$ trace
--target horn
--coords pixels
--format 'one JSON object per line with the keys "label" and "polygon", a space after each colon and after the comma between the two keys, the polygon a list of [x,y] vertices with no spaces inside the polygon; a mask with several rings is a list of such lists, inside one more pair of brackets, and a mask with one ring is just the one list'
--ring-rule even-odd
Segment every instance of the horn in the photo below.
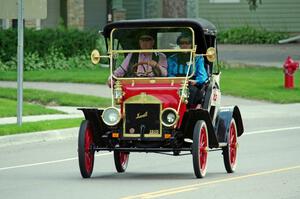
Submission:
{"label": "horn", "polygon": [[216,49],[212,47],[210,47],[209,49],[208,47],[206,54],[205,54],[207,58],[208,61],[213,62],[216,60]]}
{"label": "horn", "polygon": [[91,62],[94,64],[98,64],[100,61],[101,56],[100,55],[99,51],[95,49],[95,50],[92,51],[91,56]]}

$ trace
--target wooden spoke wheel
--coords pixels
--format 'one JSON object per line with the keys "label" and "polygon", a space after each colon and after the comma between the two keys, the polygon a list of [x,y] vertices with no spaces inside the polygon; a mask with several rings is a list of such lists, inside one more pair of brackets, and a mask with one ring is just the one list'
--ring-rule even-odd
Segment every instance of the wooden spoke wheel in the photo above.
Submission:
{"label": "wooden spoke wheel", "polygon": [[194,172],[197,178],[202,178],[206,175],[207,165],[207,161],[208,151],[207,153],[208,145],[208,135],[207,126],[205,122],[206,121],[200,120],[198,121],[197,121],[194,128],[193,137],[192,151]]}
{"label": "wooden spoke wheel", "polygon": [[85,120],[84,119],[81,124],[79,132],[78,145],[78,155],[80,171],[83,178],[90,178],[91,175],[93,171],[94,161],[94,152],[96,152],[92,149],[93,143],[94,145],[93,134],[93,130],[91,125],[89,121]]}

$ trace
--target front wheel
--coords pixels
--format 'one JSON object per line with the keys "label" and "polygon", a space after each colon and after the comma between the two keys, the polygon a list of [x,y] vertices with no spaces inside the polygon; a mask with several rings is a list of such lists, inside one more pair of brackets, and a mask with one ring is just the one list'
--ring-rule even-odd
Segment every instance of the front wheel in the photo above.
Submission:
{"label": "front wheel", "polygon": [[227,141],[227,146],[223,148],[223,157],[225,168],[227,172],[228,173],[232,173],[235,171],[237,164],[237,149],[238,145],[237,140],[237,130],[236,123],[234,118],[233,117],[230,123],[229,131]]}
{"label": "front wheel", "polygon": [[207,154],[208,146],[208,132],[206,123],[202,120],[198,120],[200,121],[197,121],[194,128],[193,137],[192,151],[194,172],[197,178],[202,178],[206,175],[207,165],[207,160],[208,152]]}
{"label": "front wheel", "polygon": [[88,120],[83,120],[81,124],[79,132],[78,145],[78,156],[80,171],[83,178],[90,178],[91,175],[93,171],[94,161],[94,152],[95,152],[92,148],[92,147],[94,143],[93,136],[93,130],[91,124]]}
{"label": "front wheel", "polygon": [[114,159],[116,170],[120,173],[125,172],[126,169],[128,164],[129,156],[129,152],[126,152],[114,151]]}

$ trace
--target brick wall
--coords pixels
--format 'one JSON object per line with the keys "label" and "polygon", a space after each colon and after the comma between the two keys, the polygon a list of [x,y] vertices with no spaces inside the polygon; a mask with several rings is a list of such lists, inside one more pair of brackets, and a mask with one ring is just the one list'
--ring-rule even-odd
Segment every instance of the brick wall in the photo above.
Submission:
{"label": "brick wall", "polygon": [[84,0],[68,0],[67,3],[67,22],[68,22],[67,26],[70,27],[75,27],[81,29],[85,28],[84,27]]}

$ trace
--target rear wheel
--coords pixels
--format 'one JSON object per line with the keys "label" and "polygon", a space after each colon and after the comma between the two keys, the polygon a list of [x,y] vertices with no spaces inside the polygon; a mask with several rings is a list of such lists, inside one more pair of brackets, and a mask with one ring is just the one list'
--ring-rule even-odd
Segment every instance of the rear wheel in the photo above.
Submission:
{"label": "rear wheel", "polygon": [[124,172],[125,172],[126,169],[128,164],[129,156],[129,152],[126,152],[114,151],[114,160],[116,169],[119,173]]}
{"label": "rear wheel", "polygon": [[230,123],[229,131],[227,141],[227,146],[223,148],[223,157],[225,168],[228,173],[232,173],[235,171],[237,163],[237,149],[238,145],[237,140],[237,130],[236,123],[234,118],[233,117]]}
{"label": "rear wheel", "polygon": [[93,130],[91,124],[88,120],[84,120],[81,124],[79,132],[78,145],[78,155],[80,171],[83,178],[89,178],[91,175],[93,171],[94,161],[94,152],[96,152],[92,149],[93,143],[94,145],[93,134]]}
{"label": "rear wheel", "polygon": [[205,122],[206,121],[200,120],[198,122],[197,120],[195,127],[194,126],[193,138],[192,151],[194,172],[197,178],[202,178],[206,175],[207,165],[207,158],[208,152],[207,154],[208,144],[208,135],[207,126]]}

